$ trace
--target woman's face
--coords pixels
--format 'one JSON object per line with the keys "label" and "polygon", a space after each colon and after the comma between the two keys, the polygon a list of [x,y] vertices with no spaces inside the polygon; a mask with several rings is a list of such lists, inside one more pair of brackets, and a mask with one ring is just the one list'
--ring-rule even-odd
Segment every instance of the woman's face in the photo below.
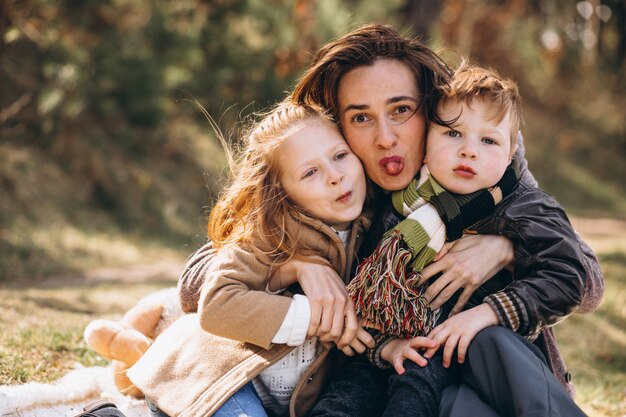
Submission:
{"label": "woman's face", "polygon": [[372,65],[355,68],[344,75],[339,83],[338,92],[339,118],[344,136],[353,151],[363,162],[367,176],[383,189],[392,191],[405,188],[420,169],[423,161],[426,124],[423,115],[418,111],[419,93],[414,74],[407,64],[396,60],[380,59]]}

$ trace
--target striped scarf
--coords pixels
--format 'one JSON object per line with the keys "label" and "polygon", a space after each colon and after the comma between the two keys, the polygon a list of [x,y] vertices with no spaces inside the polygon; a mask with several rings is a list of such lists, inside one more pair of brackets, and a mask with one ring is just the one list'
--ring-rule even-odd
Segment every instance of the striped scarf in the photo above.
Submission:
{"label": "striped scarf", "polygon": [[431,331],[440,315],[440,309],[431,309],[423,295],[428,285],[420,282],[422,277],[419,272],[432,261],[447,240],[454,240],[461,237],[464,229],[493,213],[496,205],[512,191],[520,176],[517,164],[513,161],[499,182],[488,190],[481,190],[465,195],[459,195],[448,192],[431,176],[425,164],[418,175],[404,190],[394,192],[391,197],[394,209],[407,218],[384,234],[374,252],[359,265],[356,275],[347,288],[355,303],[358,315],[386,334],[407,338],[426,335]]}

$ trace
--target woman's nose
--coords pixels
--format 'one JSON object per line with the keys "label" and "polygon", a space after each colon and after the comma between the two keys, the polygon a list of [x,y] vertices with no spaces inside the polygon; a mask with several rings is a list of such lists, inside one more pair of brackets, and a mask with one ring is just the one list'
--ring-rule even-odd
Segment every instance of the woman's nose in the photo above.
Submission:
{"label": "woman's nose", "polygon": [[377,121],[375,136],[375,145],[380,149],[391,149],[396,145],[397,141],[397,137],[390,121],[385,118],[382,118]]}

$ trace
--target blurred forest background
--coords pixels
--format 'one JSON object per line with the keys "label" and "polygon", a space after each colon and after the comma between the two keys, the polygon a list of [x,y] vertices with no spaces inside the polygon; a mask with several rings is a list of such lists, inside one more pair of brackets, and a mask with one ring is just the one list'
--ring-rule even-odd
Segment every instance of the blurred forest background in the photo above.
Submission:
{"label": "blurred forest background", "polygon": [[148,263],[170,257],[181,259],[205,239],[206,208],[218,191],[224,172],[224,156],[194,99],[206,108],[225,132],[233,131],[243,116],[274,102],[290,90],[320,44],[362,24],[373,21],[393,24],[408,34],[422,36],[434,48],[445,48],[444,57],[458,61],[452,50],[512,77],[521,85],[526,123],[524,130],[532,170],[546,189],[557,196],[572,213],[623,217],[626,210],[626,96],[626,1],[600,0],[573,2],[566,0],[421,0],[318,0],[176,0],[2,0],[0,8],[0,284],[64,274],[78,274],[96,266]]}

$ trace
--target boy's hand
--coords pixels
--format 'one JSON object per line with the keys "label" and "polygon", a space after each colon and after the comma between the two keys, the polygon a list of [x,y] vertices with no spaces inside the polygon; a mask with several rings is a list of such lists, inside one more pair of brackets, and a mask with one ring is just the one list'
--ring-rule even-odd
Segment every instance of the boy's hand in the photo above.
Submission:
{"label": "boy's hand", "polygon": [[372,336],[365,330],[361,327],[359,327],[355,338],[350,342],[346,345],[342,346],[338,345],[337,346],[344,354],[348,356],[352,356],[356,353],[363,353],[368,348],[375,348],[375,342]]}
{"label": "boy's hand", "polygon": [[418,353],[418,350],[432,349],[436,350],[439,345],[435,340],[425,337],[417,337],[410,339],[403,339],[397,338],[392,340],[385,345],[381,352],[381,358],[390,363],[398,374],[402,375],[405,371],[403,364],[406,359],[410,360],[422,367],[428,364],[427,360]]}
{"label": "boy's hand", "polygon": [[[452,316],[432,330],[428,336],[438,342],[438,346],[444,346],[443,357],[443,364],[445,368],[449,367],[451,363],[453,352],[457,349],[458,362],[461,364],[464,362],[469,344],[480,330],[493,325],[498,325],[498,320],[496,314],[488,304],[482,304]],[[428,349],[424,356],[428,358],[432,357],[439,347]]]}

